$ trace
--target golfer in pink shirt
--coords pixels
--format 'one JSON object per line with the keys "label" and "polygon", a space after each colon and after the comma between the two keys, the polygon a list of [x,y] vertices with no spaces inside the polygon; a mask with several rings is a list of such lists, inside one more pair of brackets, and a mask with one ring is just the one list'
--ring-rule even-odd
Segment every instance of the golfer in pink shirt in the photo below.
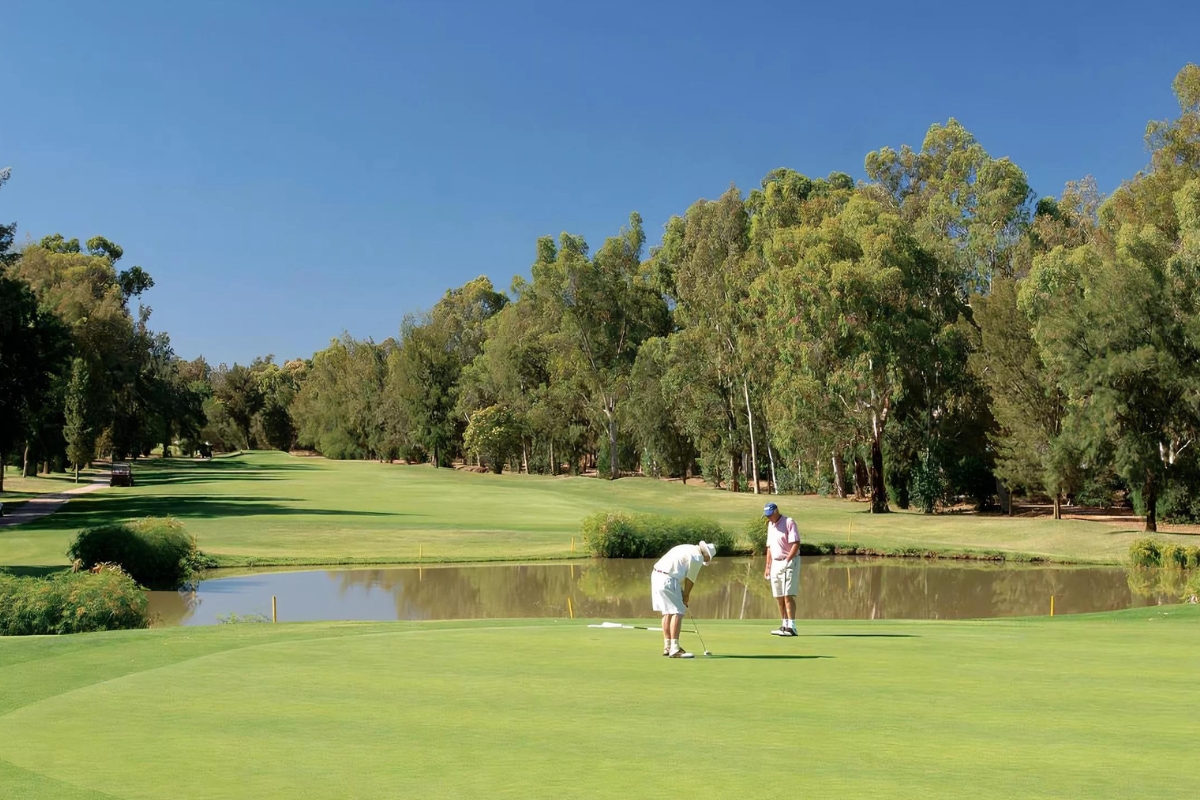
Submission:
{"label": "golfer in pink shirt", "polygon": [[770,581],[773,595],[777,601],[781,616],[781,627],[770,632],[773,636],[797,636],[795,625],[796,599],[800,578],[799,538],[796,524],[794,520],[779,513],[776,503],[768,503],[764,509],[764,515],[767,519],[766,529],[767,541],[764,577]]}

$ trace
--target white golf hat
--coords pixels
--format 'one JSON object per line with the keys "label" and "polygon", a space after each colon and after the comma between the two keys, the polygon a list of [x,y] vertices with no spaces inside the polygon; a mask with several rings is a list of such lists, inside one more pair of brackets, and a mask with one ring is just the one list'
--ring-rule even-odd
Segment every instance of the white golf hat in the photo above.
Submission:
{"label": "white golf hat", "polygon": [[717,546],[714,544],[705,542],[702,539],[699,543],[699,547],[709,554],[710,561],[715,558],[717,551]]}

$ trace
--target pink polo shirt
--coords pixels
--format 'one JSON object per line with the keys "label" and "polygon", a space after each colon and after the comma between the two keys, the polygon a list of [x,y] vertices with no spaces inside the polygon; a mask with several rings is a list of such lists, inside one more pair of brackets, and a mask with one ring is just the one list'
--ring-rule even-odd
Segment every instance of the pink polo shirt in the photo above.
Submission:
{"label": "pink polo shirt", "polygon": [[779,521],[772,523],[768,518],[766,522],[767,528],[767,540],[773,560],[780,560],[786,556],[792,545],[799,542],[797,526],[792,518],[780,515]]}

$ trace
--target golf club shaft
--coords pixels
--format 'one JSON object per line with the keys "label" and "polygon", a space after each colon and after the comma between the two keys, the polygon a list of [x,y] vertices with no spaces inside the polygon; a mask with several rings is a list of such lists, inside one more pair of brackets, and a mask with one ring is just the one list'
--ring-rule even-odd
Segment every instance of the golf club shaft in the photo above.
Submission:
{"label": "golf club shaft", "polygon": [[702,649],[707,653],[708,648],[707,648],[701,635],[698,629],[696,618],[693,616],[692,618],[694,631],[698,638],[701,644]]}

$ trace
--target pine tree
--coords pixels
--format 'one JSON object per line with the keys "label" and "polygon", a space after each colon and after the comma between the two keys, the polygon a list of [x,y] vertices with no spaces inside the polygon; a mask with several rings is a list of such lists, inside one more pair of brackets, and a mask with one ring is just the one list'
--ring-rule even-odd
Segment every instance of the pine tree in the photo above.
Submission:
{"label": "pine tree", "polygon": [[89,415],[88,400],[90,388],[90,373],[83,359],[77,358],[72,361],[70,381],[68,385],[65,403],[65,424],[63,432],[67,445],[68,460],[74,465],[75,482],[78,482],[80,465],[89,463],[94,457],[96,434]]}

